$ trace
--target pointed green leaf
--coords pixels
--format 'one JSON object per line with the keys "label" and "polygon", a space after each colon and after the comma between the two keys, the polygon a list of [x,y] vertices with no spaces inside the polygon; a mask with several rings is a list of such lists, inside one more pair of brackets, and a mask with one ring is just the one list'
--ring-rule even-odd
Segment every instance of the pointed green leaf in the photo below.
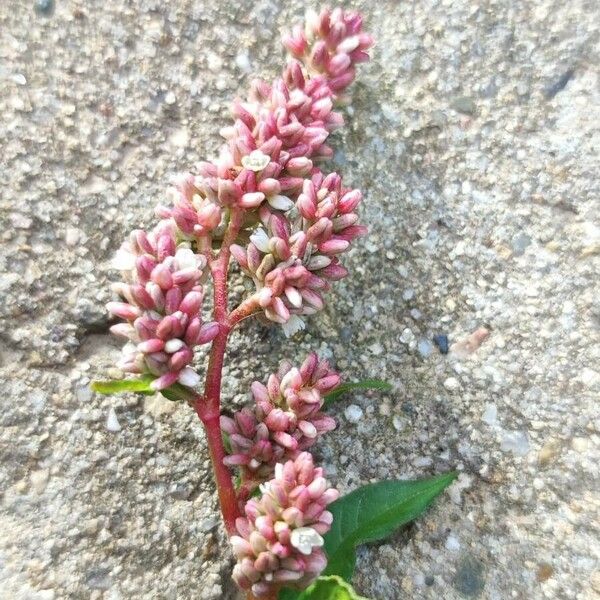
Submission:
{"label": "pointed green leaf", "polygon": [[367,379],[356,382],[351,382],[342,384],[324,396],[326,406],[339,398],[346,393],[356,390],[373,390],[388,391],[392,389],[392,385],[384,381],[376,379]]}
{"label": "pointed green leaf", "polygon": [[153,381],[154,377],[146,375],[136,379],[128,379],[101,381],[93,381],[90,386],[92,390],[102,394],[108,395],[127,392],[155,393],[150,386],[151,382]]}
{"label": "pointed green leaf", "polygon": [[358,595],[352,586],[339,577],[335,576],[320,577],[306,589],[302,591],[298,591],[290,589],[284,589],[279,592],[278,600],[370,600],[362,596]]}
{"label": "pointed green leaf", "polygon": [[399,527],[413,520],[426,510],[431,503],[456,477],[456,472],[421,480],[412,480],[384,481],[364,486],[337,500],[329,508],[333,515],[332,529],[325,536],[325,551],[328,557],[328,564],[324,575],[338,575],[349,581],[354,571],[356,560],[355,547],[361,544],[380,540],[391,534]]}

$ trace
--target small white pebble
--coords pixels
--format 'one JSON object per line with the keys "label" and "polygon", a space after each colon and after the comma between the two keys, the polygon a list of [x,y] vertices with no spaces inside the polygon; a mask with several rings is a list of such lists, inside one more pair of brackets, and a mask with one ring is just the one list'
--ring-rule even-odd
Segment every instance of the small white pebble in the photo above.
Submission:
{"label": "small white pebble", "polygon": [[400,337],[400,341],[406,344],[411,344],[409,343],[414,342],[415,338],[414,334],[409,328],[405,328],[402,333]]}
{"label": "small white pebble", "polygon": [[109,410],[106,422],[106,429],[111,432],[117,432],[121,430],[121,427],[116,414],[115,410],[111,407]]}
{"label": "small white pebble", "polygon": [[392,422],[393,426],[396,431],[402,431],[405,427],[405,422],[402,418],[397,415],[393,417]]}
{"label": "small white pebble", "polygon": [[481,418],[484,423],[491,426],[497,424],[497,407],[493,404],[489,403],[485,405],[485,409],[483,413]]}
{"label": "small white pebble", "polygon": [[171,91],[169,91],[165,96],[164,100],[167,105],[172,105],[176,103],[176,98],[175,94]]}
{"label": "small white pebble", "polygon": [[511,452],[517,456],[525,456],[529,451],[529,442],[527,432],[521,431],[508,431],[502,438],[500,447],[503,452]]}
{"label": "small white pebble", "polygon": [[459,381],[456,378],[452,377],[448,377],[444,382],[444,386],[447,390],[451,391],[455,391],[459,389],[460,387]]}
{"label": "small white pebble", "polygon": [[446,549],[447,549],[454,552],[459,550],[460,548],[460,543],[458,539],[452,535],[451,536],[450,534],[446,540],[445,545]]}
{"label": "small white pebble", "polygon": [[78,242],[80,237],[80,233],[78,229],[72,227],[68,227],[66,231],[65,237],[65,241],[68,246],[75,246]]}
{"label": "small white pebble", "polygon": [[252,71],[252,66],[247,52],[241,52],[236,56],[235,61],[237,66],[242,72],[248,73]]}
{"label": "small white pebble", "polygon": [[345,409],[344,414],[348,421],[352,423],[356,423],[362,419],[363,415],[363,411],[359,405],[351,404]]}
{"label": "small white pebble", "polygon": [[572,439],[571,444],[572,449],[580,453],[586,452],[588,448],[588,439],[580,437],[576,437]]}
{"label": "small white pebble", "polygon": [[429,357],[433,351],[433,346],[426,338],[422,338],[418,341],[417,348],[420,355],[425,358]]}

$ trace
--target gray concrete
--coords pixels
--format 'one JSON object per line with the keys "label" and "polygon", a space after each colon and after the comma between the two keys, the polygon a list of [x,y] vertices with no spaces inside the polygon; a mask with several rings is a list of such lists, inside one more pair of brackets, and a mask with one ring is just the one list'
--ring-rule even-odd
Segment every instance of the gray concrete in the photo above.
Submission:
{"label": "gray concrete", "polygon": [[[243,403],[251,380],[264,377],[283,356],[299,360],[311,348],[332,356],[349,379],[378,375],[395,384],[393,394],[356,396],[333,409],[341,424],[317,449],[332,479],[344,492],[373,479],[424,475],[456,468],[461,477],[425,518],[387,542],[361,551],[355,584],[360,592],[375,599],[546,598],[590,599],[600,596],[598,500],[600,358],[599,85],[598,4],[586,0],[367,2],[357,2],[379,42],[372,62],[362,70],[346,131],[336,138],[335,168],[367,193],[362,215],[373,233],[357,244],[348,261],[354,275],[336,287],[326,311],[310,322],[308,332],[292,341],[254,321],[233,336],[225,382],[227,405]],[[109,299],[110,258],[130,228],[150,222],[170,175],[215,152],[230,98],[245,91],[251,72],[273,78],[282,64],[277,32],[301,14],[303,2],[175,1],[57,1],[53,14],[35,14],[32,0],[5,0],[0,7],[1,378],[5,381],[1,420],[0,596],[19,599],[84,598],[192,598],[207,600],[231,597],[229,557],[215,511],[216,503],[200,426],[188,408],[151,398],[93,396],[88,390],[89,379],[107,374],[120,346],[108,336],[103,304]],[[453,349],[444,356],[431,340],[434,334],[448,334]]]}

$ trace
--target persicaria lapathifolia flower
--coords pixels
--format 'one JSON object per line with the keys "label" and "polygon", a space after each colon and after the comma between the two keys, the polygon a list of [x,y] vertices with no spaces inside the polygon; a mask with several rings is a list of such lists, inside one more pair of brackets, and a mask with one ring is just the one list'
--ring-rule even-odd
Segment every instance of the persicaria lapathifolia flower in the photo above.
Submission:
{"label": "persicaria lapathifolia flower", "polygon": [[[304,326],[300,316],[313,313],[323,307],[322,292],[328,288],[329,282],[344,277],[348,272],[339,262],[338,255],[345,251],[352,239],[365,230],[356,224],[355,209],[361,198],[360,192],[344,188],[338,175],[323,175],[316,165],[319,159],[331,157],[334,152],[327,144],[329,134],[344,123],[341,114],[334,111],[334,102],[354,78],[354,65],[367,59],[366,50],[373,40],[362,31],[361,16],[337,9],[308,17],[307,30],[298,29],[284,41],[298,59],[290,60],[281,77],[271,85],[261,80],[253,81],[248,100],[234,103],[234,124],[221,131],[227,142],[216,161],[199,163],[197,176],[183,176],[172,193],[173,208],[159,207],[158,214],[163,218],[173,218],[183,236],[190,240],[199,239],[201,248],[210,249],[211,245],[201,242],[202,237],[220,240],[231,211],[243,211],[244,216],[237,243],[232,252],[244,269],[254,277],[257,287],[256,300],[270,320],[283,324],[288,336]],[[248,239],[258,225],[259,229],[248,246]]]}
{"label": "persicaria lapathifolia flower", "polygon": [[225,460],[226,465],[242,467],[242,480],[248,489],[271,477],[276,463],[297,457],[300,452],[312,446],[320,435],[335,428],[335,420],[321,412],[325,394],[339,385],[341,377],[331,369],[327,361],[320,361],[315,353],[310,353],[300,368],[293,367],[289,362],[283,362],[277,373],[270,376],[266,386],[257,381],[252,384],[252,392],[255,403],[252,408],[245,408],[235,413],[233,418],[221,416],[221,428],[229,437],[231,453]]}
{"label": "persicaria lapathifolia flower", "polygon": [[208,236],[221,225],[222,215],[222,209],[217,200],[216,196],[205,183],[203,179],[188,173],[178,176],[175,181],[175,185],[168,190],[168,196],[172,203],[173,207],[158,206],[156,210],[158,216],[164,219],[172,218],[178,228],[180,234],[189,239],[196,239]]}
{"label": "persicaria lapathifolia flower", "polygon": [[338,491],[329,487],[321,468],[315,468],[311,454],[303,451],[295,460],[276,465],[274,478],[261,486],[262,494],[260,498],[249,500],[245,506],[245,517],[238,518],[236,524],[239,536],[232,536],[231,541],[237,561],[233,571],[233,579],[243,590],[250,590],[257,597],[269,595],[284,585],[305,588],[325,569],[327,559],[321,548],[324,542],[322,536],[331,528],[332,516],[325,507],[339,497]]}
{"label": "persicaria lapathifolia flower", "polygon": [[283,42],[292,55],[303,62],[310,73],[318,73],[326,76],[329,88],[336,92],[346,88],[353,80],[355,75],[354,64],[368,61],[369,57],[366,52],[373,44],[373,38],[362,31],[362,16],[354,12],[345,12],[340,7],[332,10],[326,8],[319,14],[311,10],[307,12],[305,27],[297,26],[293,29],[292,34],[284,36]]}
{"label": "persicaria lapathifolia flower", "polygon": [[292,334],[304,325],[298,315],[310,315],[323,308],[324,304],[322,293],[329,288],[329,282],[338,280],[346,276],[348,272],[340,263],[338,256],[349,248],[351,241],[366,230],[357,224],[358,216],[354,211],[362,198],[360,191],[342,188],[341,178],[335,172],[325,176],[318,170],[311,178],[304,180],[302,191],[297,200],[295,214],[272,214],[268,211],[260,211],[264,223],[251,236],[246,248],[235,244],[230,250],[240,265],[254,280],[258,293],[258,301],[268,319],[283,324],[286,334]]}
{"label": "persicaria lapathifolia flower", "polygon": [[140,230],[132,232],[129,239],[118,252],[114,264],[115,268],[123,271],[126,281],[114,285],[113,289],[124,298],[125,302],[111,302],[106,306],[112,314],[127,321],[110,327],[112,332],[129,340],[123,350],[123,356],[119,366],[123,371],[134,373],[149,373],[157,377],[151,384],[155,390],[165,389],[176,382],[192,387],[198,383],[200,377],[190,365],[194,355],[193,349],[196,345],[208,343],[217,335],[219,328],[217,323],[203,323],[200,313],[204,295],[201,282],[206,261],[204,257],[195,253],[185,244],[177,244],[175,225],[169,221],[161,221],[154,231],[147,233]]}

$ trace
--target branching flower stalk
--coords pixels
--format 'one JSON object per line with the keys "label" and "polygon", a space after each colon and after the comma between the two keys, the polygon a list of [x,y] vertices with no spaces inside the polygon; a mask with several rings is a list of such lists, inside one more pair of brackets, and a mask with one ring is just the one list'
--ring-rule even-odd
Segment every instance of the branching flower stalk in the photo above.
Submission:
{"label": "branching flower stalk", "polygon": [[[253,81],[248,99],[233,103],[234,124],[221,132],[227,141],[217,161],[200,163],[195,172],[179,176],[167,193],[167,203],[156,208],[160,223],[150,232],[134,231],[116,255],[115,266],[124,273],[124,282],[113,286],[123,301],[108,303],[109,312],[125,321],[112,327],[112,332],[128,339],[119,366],[123,371],[152,378],[151,389],[186,399],[194,408],[205,428],[224,522],[238,560],[233,576],[249,597],[275,598],[282,584],[306,587],[323,570],[326,560],[320,546],[332,520],[325,506],[337,497],[306,451],[320,435],[336,427],[333,419],[322,413],[323,395],[340,384],[339,375],[313,353],[298,368],[286,362],[263,384],[255,382],[251,388],[255,406],[238,411],[232,418],[221,416],[221,387],[224,358],[230,332],[245,318],[260,312],[283,328],[288,337],[306,326],[302,318],[322,310],[329,285],[349,274],[339,259],[356,237],[364,233],[355,210],[361,200],[361,192],[344,187],[339,174],[322,172],[316,164],[332,156],[328,135],[344,122],[334,107],[348,101],[346,93],[355,76],[355,65],[367,60],[372,38],[363,32],[361,15],[337,9],[308,14],[304,27],[297,27],[282,40],[293,57],[272,86],[261,80]],[[232,257],[253,281],[256,290],[231,311],[229,307],[228,274]],[[202,379],[194,366],[195,348],[211,343],[202,393],[195,390]],[[203,283],[210,277],[213,283],[212,321],[204,322],[201,315],[204,296]],[[231,469],[239,469],[241,484],[235,488]],[[226,452],[222,436],[228,437],[231,453]],[[261,497],[249,499],[259,486]]]}

